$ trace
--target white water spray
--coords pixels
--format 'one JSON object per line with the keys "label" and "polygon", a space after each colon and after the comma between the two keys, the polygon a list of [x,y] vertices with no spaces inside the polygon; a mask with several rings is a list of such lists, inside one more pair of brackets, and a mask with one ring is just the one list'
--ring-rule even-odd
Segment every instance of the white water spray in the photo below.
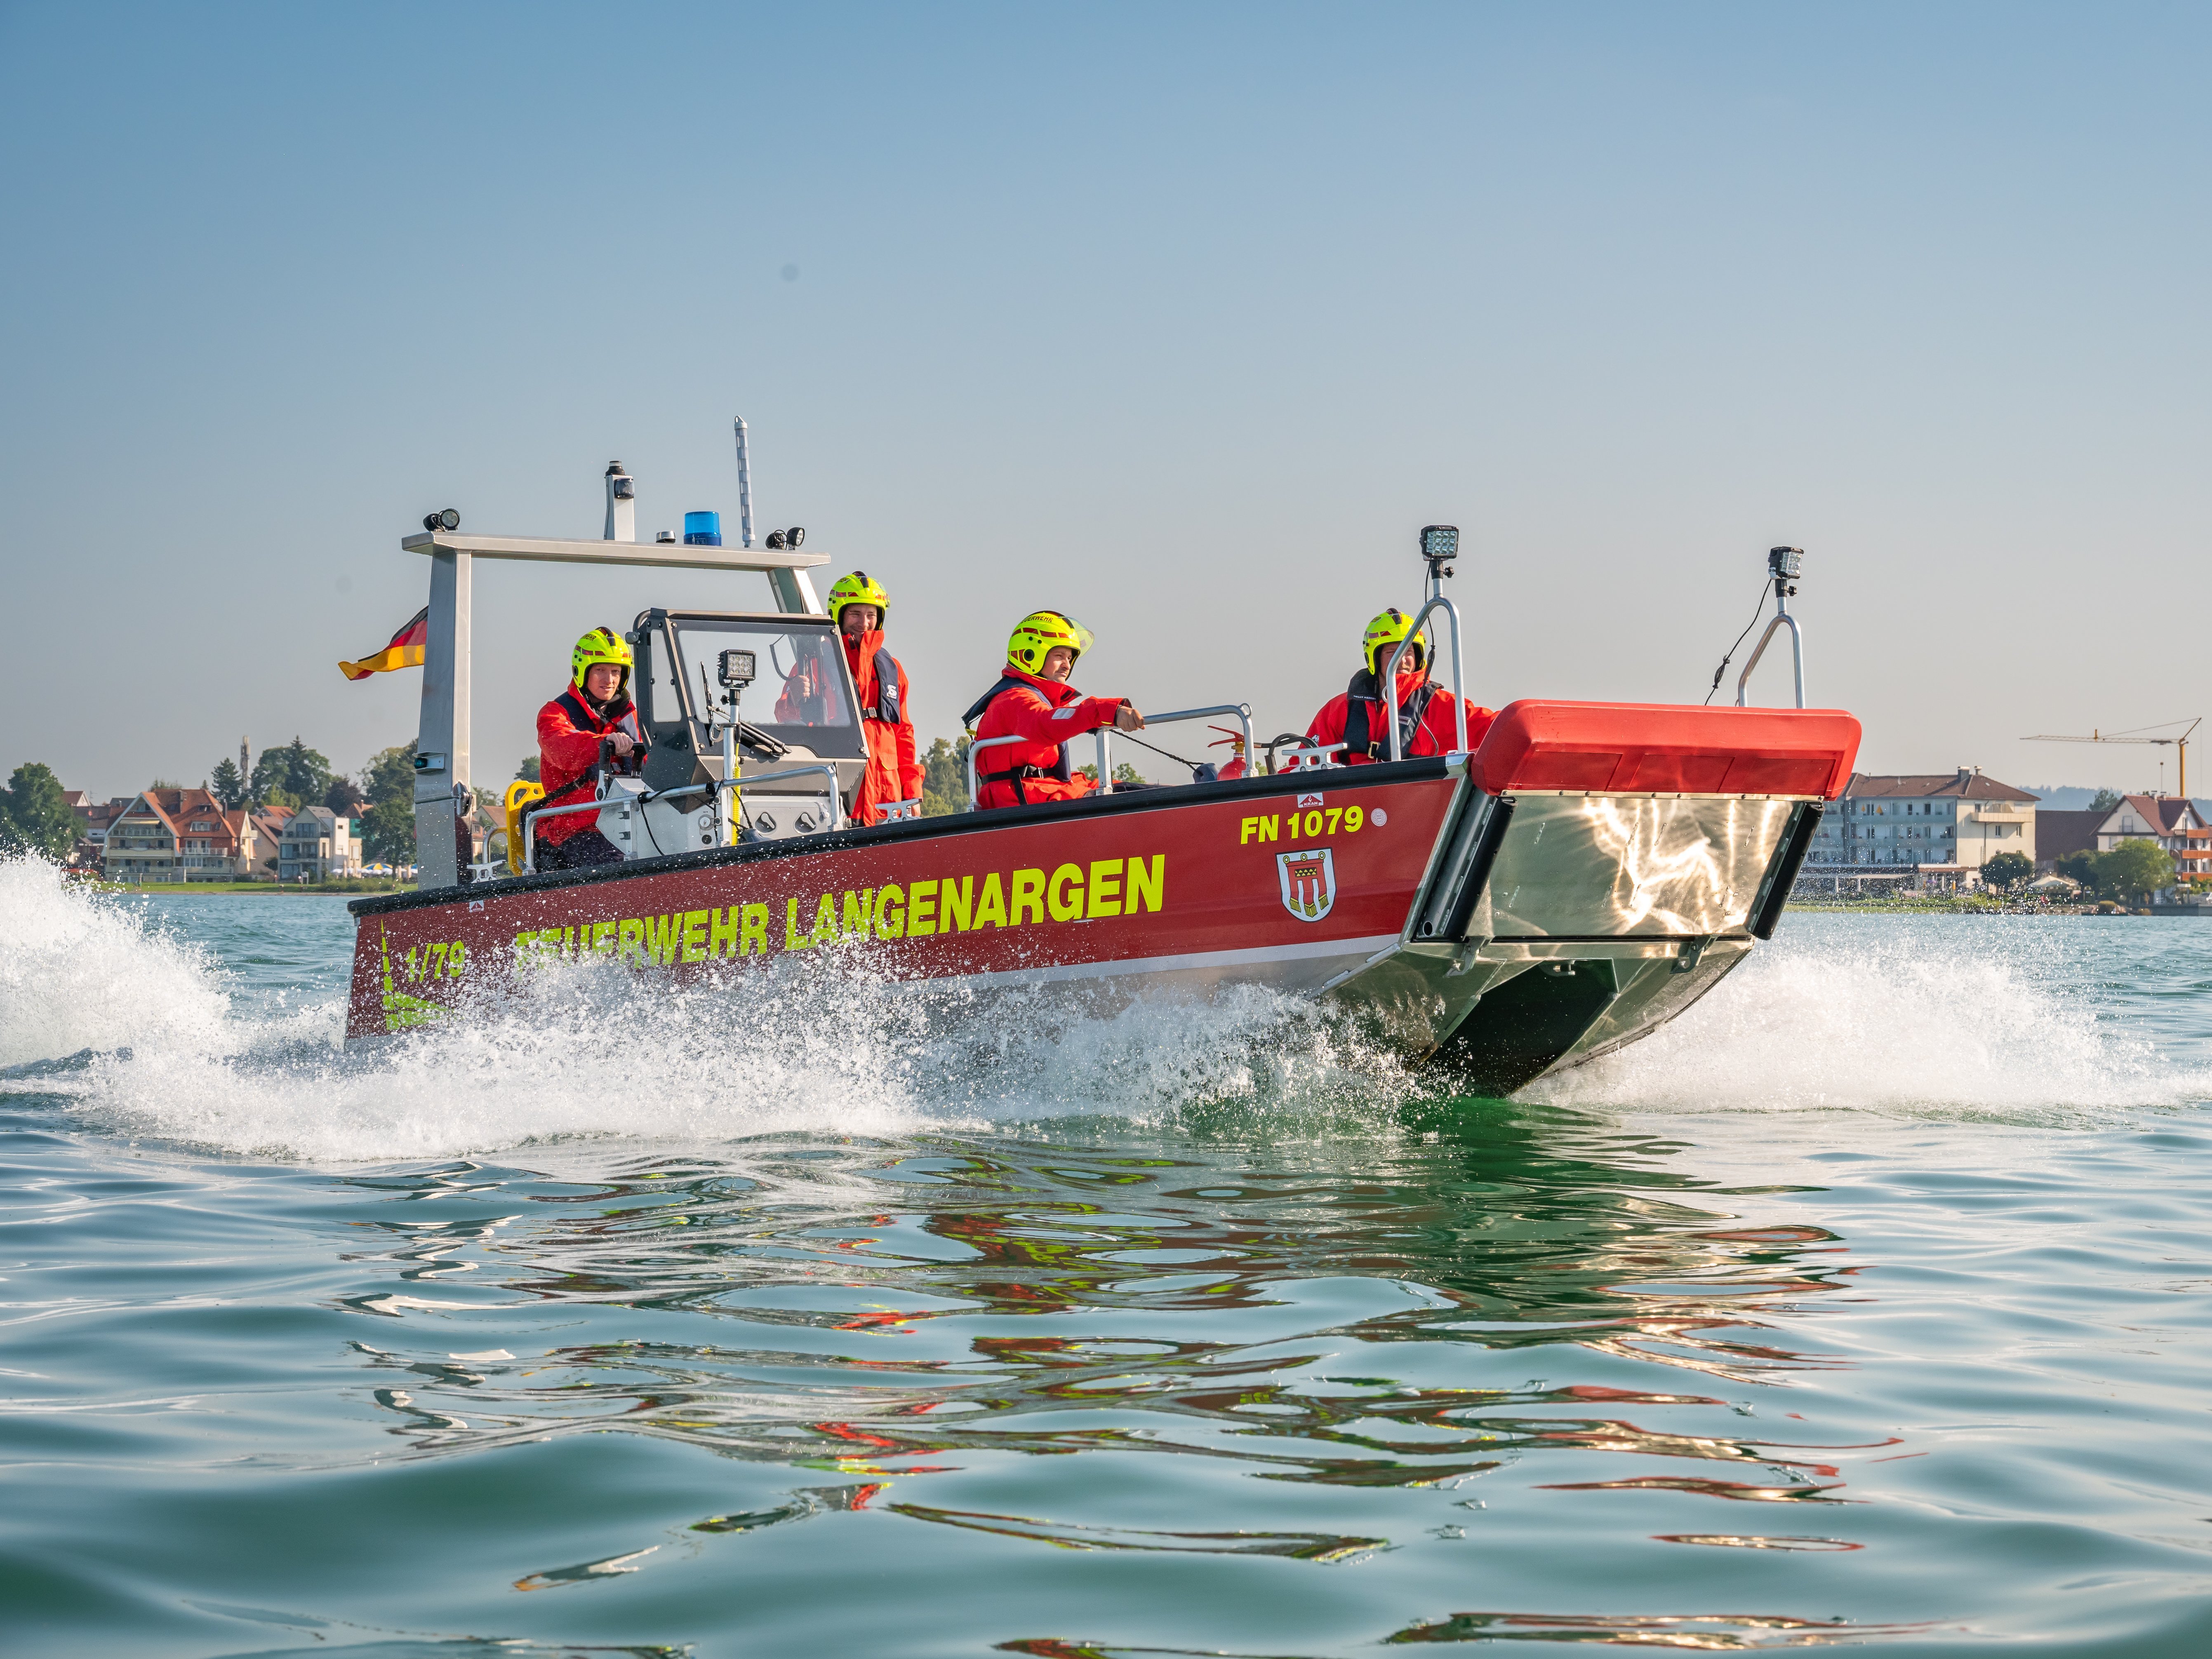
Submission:
{"label": "white water spray", "polygon": [[1085,1016],[1022,993],[981,995],[887,982],[830,959],[647,989],[622,964],[590,962],[549,966],[468,1019],[351,1052],[341,1048],[342,1000],[270,1012],[233,994],[210,958],[149,926],[132,908],[66,889],[48,866],[17,864],[0,890],[0,982],[46,988],[0,1010],[5,1065],[94,1052],[83,1065],[30,1067],[0,1087],[64,1096],[82,1119],[104,1129],[256,1154],[343,1161],[441,1158],[587,1136],[696,1140],[804,1131],[874,1136],[1080,1116],[1149,1121],[1224,1101],[1291,1120],[1305,1133],[1349,1113],[1373,1130],[1408,1090],[1403,1073],[1312,1006],[1248,988],[1205,1006],[1144,1003]]}
{"label": "white water spray", "polygon": [[1948,917],[1880,919],[1881,934],[1820,927],[1840,918],[1806,917],[1753,957],[1686,1015],[1634,1046],[1531,1086],[1527,1097],[1572,1106],[1680,1110],[1832,1108],[1999,1115],[2187,1104],[2212,1098],[2212,1067],[2166,1054],[2135,1024],[2085,994],[2096,963],[2088,952],[2118,944],[2094,921],[2065,918],[2025,925]]}
{"label": "white water spray", "polygon": [[68,887],[57,866],[34,857],[0,858],[0,1066],[60,1058],[86,1048],[102,1050],[140,1044],[200,1048],[222,1043],[230,1001],[216,982],[204,952],[154,928],[125,905]]}
{"label": "white water spray", "polygon": [[[643,986],[617,963],[552,967],[471,1019],[364,1049],[343,1050],[339,996],[275,1003],[242,994],[207,951],[149,922],[143,908],[69,887],[50,865],[0,860],[0,1091],[58,1097],[91,1127],[247,1153],[337,1161],[435,1158],[606,1135],[694,1142],[797,1131],[875,1136],[1090,1117],[1152,1123],[1228,1106],[1249,1133],[1293,1137],[1389,1133],[1419,1081],[1363,1044],[1328,1012],[1249,988],[1203,1005],[1149,1002],[1084,1014],[1027,994],[976,995],[890,983],[833,961],[793,963],[715,982]],[[1761,951],[1679,1021],[1619,1054],[1535,1085],[1526,1094],[1557,1104],[1617,1109],[1850,1108],[1977,1114],[2173,1105],[2212,1098],[2212,1067],[2169,1058],[2081,993],[2089,933],[2001,935],[1936,922],[1875,936],[1801,928]]]}

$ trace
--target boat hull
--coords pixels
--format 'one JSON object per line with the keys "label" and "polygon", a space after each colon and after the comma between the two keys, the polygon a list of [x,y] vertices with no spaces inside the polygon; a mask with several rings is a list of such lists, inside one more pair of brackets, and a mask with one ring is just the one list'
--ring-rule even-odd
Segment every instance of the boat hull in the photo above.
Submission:
{"label": "boat hull", "polygon": [[672,981],[774,967],[780,958],[835,951],[853,970],[891,981],[1115,984],[1124,995],[1251,982],[1309,995],[1394,946],[1461,781],[1438,763],[1414,763],[1414,776],[1327,789],[1232,785],[1125,794],[1064,807],[954,817],[627,864],[604,871],[360,902],[348,1037],[390,1033],[459,1012],[545,963],[596,956]]}
{"label": "boat hull", "polygon": [[1410,1060],[1447,1063],[1472,1087],[1497,1094],[1635,1040],[1689,1007],[1771,931],[1824,800],[1848,778],[1857,730],[1849,716],[1533,703],[1510,707],[1476,755],[1322,770],[890,824],[510,882],[361,901],[347,1033],[357,1042],[469,1016],[553,963],[599,958],[652,984],[717,979],[737,998],[773,995],[783,958],[823,961],[890,985],[1048,988],[1088,1007],[1251,985],[1356,1008],[1376,1041]]}

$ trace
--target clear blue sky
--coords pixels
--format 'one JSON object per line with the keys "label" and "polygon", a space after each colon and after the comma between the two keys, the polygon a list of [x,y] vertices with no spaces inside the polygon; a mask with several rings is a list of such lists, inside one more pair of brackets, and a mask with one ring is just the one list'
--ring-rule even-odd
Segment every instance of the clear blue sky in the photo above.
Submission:
{"label": "clear blue sky", "polygon": [[[1460,522],[1475,696],[1695,700],[1751,608],[1766,545],[1802,544],[1813,697],[1862,716],[1870,769],[1983,768],[2002,778],[2152,786],[2157,750],[2023,745],[2019,737],[2212,713],[2206,665],[2212,11],[2191,6],[1879,5],[70,6],[2,8],[5,501],[0,545],[20,708],[0,767],[37,757],[103,796],[301,734],[344,768],[414,732],[419,676],[338,677],[423,602],[428,567],[396,543],[435,507],[483,532],[596,535],[608,459],[638,475],[643,531],[735,502],[728,416],[752,423],[761,517],[884,580],[925,738],[991,682],[1010,622],[1039,604],[1070,609],[1101,637],[1078,681],[1153,708],[1248,696],[1269,730],[1298,726],[1349,675],[1365,617],[1418,596],[1417,526]],[[499,567],[478,575],[478,778],[503,777],[583,628],[657,604],[763,604],[764,582]]]}

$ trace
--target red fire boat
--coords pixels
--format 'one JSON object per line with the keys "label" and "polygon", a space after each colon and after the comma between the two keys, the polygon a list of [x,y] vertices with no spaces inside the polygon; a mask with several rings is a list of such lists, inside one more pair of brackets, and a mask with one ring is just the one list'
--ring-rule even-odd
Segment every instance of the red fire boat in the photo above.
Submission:
{"label": "red fire boat", "polygon": [[[652,988],[713,979],[735,1003],[780,994],[780,958],[826,953],[892,985],[1042,988],[1090,1006],[1198,997],[1246,984],[1349,1006],[1379,1040],[1409,1060],[1448,1062],[1469,1086],[1498,1094],[1636,1040],[1685,1010],[1772,933],[1823,813],[1852,774],[1860,727],[1842,711],[1530,701],[1508,705],[1473,752],[1344,767],[1310,750],[1273,774],[854,827],[842,817],[861,762],[855,696],[809,728],[750,724],[738,694],[757,675],[844,672],[805,572],[818,554],[623,543],[609,539],[564,543],[465,537],[441,524],[402,544],[434,560],[417,794],[421,890],[359,900],[347,1037],[361,1041],[471,1017],[548,963],[599,958]],[[471,803],[466,776],[468,567],[482,556],[767,570],[781,608],[769,613],[641,612],[630,633],[653,760],[642,781],[610,780],[592,809],[627,861],[585,872],[535,872],[529,811],[517,815],[506,857],[465,863],[453,830]],[[1447,616],[1457,686],[1457,623],[1432,564],[1429,612]],[[1785,623],[1792,567],[1774,571],[1778,628]]]}

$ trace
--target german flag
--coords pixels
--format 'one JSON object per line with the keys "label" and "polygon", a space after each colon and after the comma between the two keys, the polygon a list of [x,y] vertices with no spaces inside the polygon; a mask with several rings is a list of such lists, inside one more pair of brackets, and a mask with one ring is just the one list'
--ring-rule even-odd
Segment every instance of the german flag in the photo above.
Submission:
{"label": "german flag", "polygon": [[428,610],[427,605],[393,635],[386,647],[360,662],[342,661],[337,665],[349,680],[359,681],[378,672],[423,665],[427,636]]}

